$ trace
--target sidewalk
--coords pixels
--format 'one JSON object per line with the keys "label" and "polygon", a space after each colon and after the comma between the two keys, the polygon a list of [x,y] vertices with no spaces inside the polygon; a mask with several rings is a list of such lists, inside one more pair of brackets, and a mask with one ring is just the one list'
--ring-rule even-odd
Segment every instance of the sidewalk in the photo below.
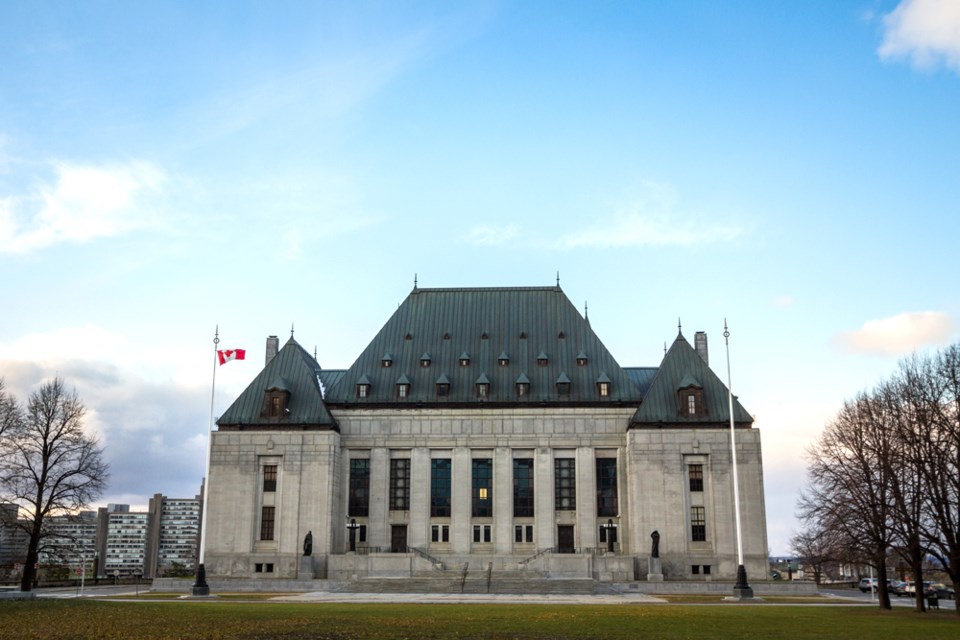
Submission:
{"label": "sidewalk", "polygon": [[644,594],[604,595],[492,594],[399,593],[343,593],[319,591],[299,594],[289,594],[272,598],[271,601],[284,602],[370,603],[453,604],[521,604],[616,605],[665,602],[658,598]]}

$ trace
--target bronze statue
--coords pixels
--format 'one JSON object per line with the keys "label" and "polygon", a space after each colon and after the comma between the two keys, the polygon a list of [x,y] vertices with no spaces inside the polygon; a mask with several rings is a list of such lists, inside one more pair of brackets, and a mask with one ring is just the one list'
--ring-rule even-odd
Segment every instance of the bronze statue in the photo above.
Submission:
{"label": "bronze statue", "polygon": [[303,545],[303,556],[311,556],[312,552],[312,531],[308,531],[305,537]]}
{"label": "bronze statue", "polygon": [[659,558],[659,543],[660,535],[656,529],[651,535],[652,542],[651,553],[651,557],[655,558]]}

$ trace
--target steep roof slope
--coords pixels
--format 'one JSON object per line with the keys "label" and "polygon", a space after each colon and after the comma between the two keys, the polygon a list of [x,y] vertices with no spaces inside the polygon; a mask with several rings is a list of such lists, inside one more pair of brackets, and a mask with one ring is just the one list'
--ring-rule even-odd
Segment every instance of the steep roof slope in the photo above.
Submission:
{"label": "steep roof slope", "polygon": [[[622,369],[559,287],[414,289],[348,370],[328,390],[328,404],[474,404],[577,403],[638,403],[642,396],[632,378]],[[517,397],[516,382],[529,380],[529,396]],[[489,395],[481,401],[477,393],[477,382],[489,383]],[[369,397],[357,398],[357,383],[369,384]],[[601,381],[609,382],[610,395],[600,398],[597,385]],[[410,384],[408,397],[398,398],[397,383]],[[437,383],[449,384],[449,396],[438,396]],[[557,383],[569,379],[569,393],[559,394]]]}
{"label": "steep roof slope", "polygon": [[[315,427],[336,428],[335,422],[325,405],[319,378],[320,368],[315,359],[291,337],[277,354],[217,421],[219,426],[268,426],[272,428],[282,428],[286,427],[303,428]],[[264,415],[264,403],[265,393],[270,390],[286,391],[289,395],[288,412],[280,418],[272,418]]]}
{"label": "steep roof slope", "polygon": [[[680,424],[685,425],[729,424],[729,401],[727,388],[683,336],[679,334],[668,351],[650,384],[642,403],[630,423],[634,426],[643,426]],[[678,404],[678,390],[691,386],[702,389],[703,410],[701,414],[692,416],[682,413]],[[734,396],[734,420],[736,424],[751,425],[753,419]]]}

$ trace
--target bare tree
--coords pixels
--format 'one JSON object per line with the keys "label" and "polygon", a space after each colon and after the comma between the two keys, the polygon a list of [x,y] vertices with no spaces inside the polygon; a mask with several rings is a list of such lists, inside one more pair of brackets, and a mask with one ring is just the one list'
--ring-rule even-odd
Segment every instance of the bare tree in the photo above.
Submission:
{"label": "bare tree", "polygon": [[16,504],[26,516],[18,520],[16,525],[26,531],[29,540],[21,585],[23,591],[32,590],[40,548],[46,533],[44,523],[47,516],[73,512],[86,507],[102,493],[108,478],[108,468],[96,438],[83,432],[85,408],[75,391],[67,393],[62,379],[56,378],[44,384],[31,395],[25,411],[17,410],[7,429],[0,437],[0,449],[3,453],[0,475],[0,497],[3,501]]}
{"label": "bare tree", "polygon": [[814,581],[817,585],[821,584],[827,566],[838,561],[837,544],[837,536],[832,530],[809,527],[793,535],[790,541],[790,548],[800,561],[813,572]]}
{"label": "bare tree", "polygon": [[924,536],[927,553],[935,557],[950,577],[955,589],[960,583],[960,345],[953,345],[937,353],[935,358],[919,362],[915,360],[906,362],[902,368],[903,374],[908,381],[925,429],[920,441],[924,463],[920,470],[926,481]]}
{"label": "bare tree", "polygon": [[896,537],[892,524],[893,508],[890,487],[890,466],[887,461],[891,453],[891,436],[879,419],[875,402],[867,394],[859,394],[855,400],[846,402],[834,421],[827,425],[818,442],[807,451],[809,483],[807,491],[801,496],[798,516],[813,528],[834,531],[853,548],[854,554],[866,558],[878,571],[878,595],[881,608],[891,608],[886,579],[887,556]]}

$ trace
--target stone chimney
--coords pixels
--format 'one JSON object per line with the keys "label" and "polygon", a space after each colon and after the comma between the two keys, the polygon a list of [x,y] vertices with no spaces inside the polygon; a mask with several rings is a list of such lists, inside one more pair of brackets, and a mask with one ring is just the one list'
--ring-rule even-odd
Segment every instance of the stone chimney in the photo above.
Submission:
{"label": "stone chimney", "polygon": [[277,336],[271,335],[266,339],[265,362],[265,366],[269,365],[272,360],[277,354],[279,350],[279,340]]}
{"label": "stone chimney", "polygon": [[696,352],[703,360],[708,366],[709,364],[708,347],[707,334],[701,330],[695,333],[694,339]]}

